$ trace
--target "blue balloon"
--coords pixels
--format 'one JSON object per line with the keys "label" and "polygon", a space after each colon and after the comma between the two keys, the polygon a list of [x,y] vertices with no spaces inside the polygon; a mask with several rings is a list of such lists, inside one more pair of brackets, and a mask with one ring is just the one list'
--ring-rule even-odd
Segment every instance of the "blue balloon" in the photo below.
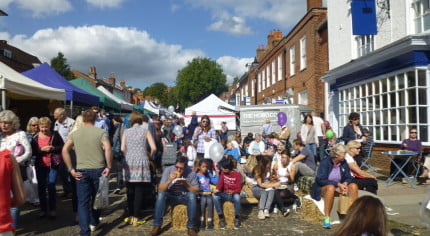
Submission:
{"label": "blue balloon", "polygon": [[287,120],[287,115],[283,112],[279,112],[277,115],[278,121],[277,121],[280,126],[282,126],[286,124]]}

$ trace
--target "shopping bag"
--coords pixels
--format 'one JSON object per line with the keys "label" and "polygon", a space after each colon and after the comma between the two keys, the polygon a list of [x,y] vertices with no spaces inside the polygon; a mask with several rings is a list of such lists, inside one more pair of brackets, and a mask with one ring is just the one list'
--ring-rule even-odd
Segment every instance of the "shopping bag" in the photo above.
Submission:
{"label": "shopping bag", "polygon": [[340,194],[339,196],[338,209],[338,213],[341,214],[347,214],[347,212],[349,208],[351,205],[351,201],[349,196],[344,194]]}
{"label": "shopping bag", "polygon": [[38,183],[37,180],[35,168],[35,166],[30,165],[29,164],[26,168],[27,179],[33,184],[37,184]]}
{"label": "shopping bag", "polygon": [[96,194],[94,203],[93,208],[97,210],[98,209],[103,209],[108,207],[109,203],[109,198],[108,194],[109,188],[109,182],[107,177],[105,176],[101,176],[99,179],[99,186],[98,190]]}

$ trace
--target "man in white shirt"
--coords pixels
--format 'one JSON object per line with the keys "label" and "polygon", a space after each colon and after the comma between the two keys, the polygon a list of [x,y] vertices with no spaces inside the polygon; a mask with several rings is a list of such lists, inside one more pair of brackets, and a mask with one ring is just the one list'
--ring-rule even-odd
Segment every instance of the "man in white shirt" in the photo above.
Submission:
{"label": "man in white shirt", "polygon": [[[69,133],[72,129],[75,122],[75,120],[71,118],[67,117],[66,113],[64,108],[59,107],[55,109],[54,114],[55,123],[54,124],[54,131],[58,132],[62,138],[64,143],[68,140],[67,139]],[[64,162],[62,162],[59,167],[59,175],[62,183],[64,195],[63,196],[71,197],[72,189],[71,183],[70,179],[69,174],[65,166]]]}
{"label": "man in white shirt", "polygon": [[327,144],[325,134],[326,128],[323,119],[317,116],[317,114],[314,110],[311,114],[313,122],[315,129],[315,133],[318,138],[319,145],[316,158],[316,161],[319,162],[324,158],[325,149]]}

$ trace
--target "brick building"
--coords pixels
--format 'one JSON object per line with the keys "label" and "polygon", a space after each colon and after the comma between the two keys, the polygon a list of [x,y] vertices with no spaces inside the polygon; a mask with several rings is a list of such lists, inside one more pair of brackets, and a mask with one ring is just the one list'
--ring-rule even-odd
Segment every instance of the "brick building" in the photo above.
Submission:
{"label": "brick building", "polygon": [[23,72],[32,69],[41,64],[41,61],[36,57],[13,46],[8,44],[6,40],[0,40],[0,61],[4,63],[18,72]]}
{"label": "brick building", "polygon": [[287,90],[292,91],[292,103],[307,105],[313,108],[318,112],[322,112],[324,108],[324,86],[321,79],[328,69],[327,10],[323,5],[321,0],[307,0],[307,12],[302,18],[286,36],[283,36],[281,31],[277,30],[270,31],[267,40],[267,45],[259,46],[256,51],[256,57],[253,63],[249,63],[249,71],[239,81],[237,87],[242,102],[244,97],[249,96],[252,104],[259,104],[272,103],[273,100],[281,100],[286,99]]}

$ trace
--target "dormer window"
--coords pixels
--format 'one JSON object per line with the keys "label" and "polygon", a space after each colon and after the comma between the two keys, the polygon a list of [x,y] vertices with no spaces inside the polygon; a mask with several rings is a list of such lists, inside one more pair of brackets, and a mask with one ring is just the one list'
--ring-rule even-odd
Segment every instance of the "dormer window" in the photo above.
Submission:
{"label": "dormer window", "polygon": [[7,57],[8,58],[12,58],[12,52],[10,50],[4,49],[3,52],[3,56]]}

